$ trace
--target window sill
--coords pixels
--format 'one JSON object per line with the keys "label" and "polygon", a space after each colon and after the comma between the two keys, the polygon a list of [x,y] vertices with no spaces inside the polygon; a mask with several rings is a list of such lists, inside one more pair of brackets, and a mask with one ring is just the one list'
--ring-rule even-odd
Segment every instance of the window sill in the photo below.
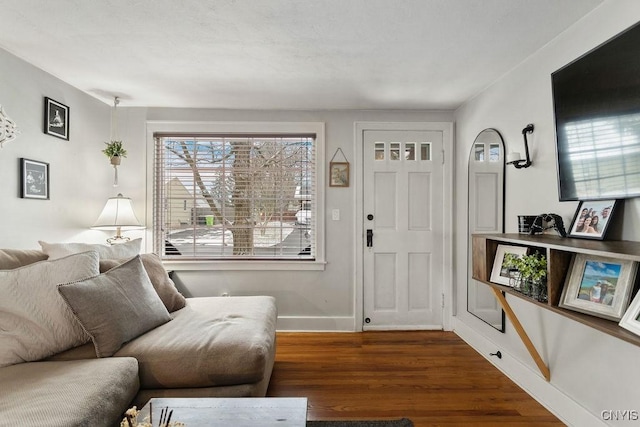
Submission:
{"label": "window sill", "polygon": [[164,269],[176,271],[212,271],[216,270],[237,271],[278,271],[282,270],[287,271],[321,271],[325,270],[326,261],[248,261],[244,260],[240,261],[213,261],[191,260],[163,260]]}

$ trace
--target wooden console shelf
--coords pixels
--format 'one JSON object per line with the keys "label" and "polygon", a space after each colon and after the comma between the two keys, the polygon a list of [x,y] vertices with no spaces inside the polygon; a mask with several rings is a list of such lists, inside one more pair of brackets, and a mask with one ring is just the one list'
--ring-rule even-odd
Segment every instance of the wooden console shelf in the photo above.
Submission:
{"label": "wooden console shelf", "polygon": [[[472,278],[490,286],[536,363],[547,380],[551,377],[548,369],[531,343],[520,323],[503,296],[503,292],[523,299],[536,305],[630,343],[640,346],[640,337],[619,326],[617,322],[577,312],[559,307],[563,286],[568,273],[573,255],[578,253],[611,258],[621,260],[630,260],[640,262],[640,242],[622,241],[600,241],[565,238],[554,235],[500,234],[473,234],[472,239]],[[530,247],[546,254],[548,266],[547,283],[548,303],[541,303],[509,287],[489,282],[498,244],[506,244]]]}

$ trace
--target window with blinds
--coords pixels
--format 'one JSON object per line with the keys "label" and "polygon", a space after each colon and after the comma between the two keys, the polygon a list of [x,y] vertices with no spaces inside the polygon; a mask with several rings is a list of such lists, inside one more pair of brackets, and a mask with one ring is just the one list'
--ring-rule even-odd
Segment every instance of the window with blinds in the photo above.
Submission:
{"label": "window with blinds", "polygon": [[316,260],[316,196],[315,191],[316,163],[316,136],[312,134],[217,134],[199,135],[155,133],[154,138],[155,149],[154,236],[155,249],[166,259],[227,260]]}

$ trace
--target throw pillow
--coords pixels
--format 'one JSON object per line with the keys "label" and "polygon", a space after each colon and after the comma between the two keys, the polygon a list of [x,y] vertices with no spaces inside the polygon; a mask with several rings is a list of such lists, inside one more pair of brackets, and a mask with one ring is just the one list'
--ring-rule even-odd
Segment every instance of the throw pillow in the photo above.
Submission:
{"label": "throw pillow", "polygon": [[[159,256],[153,253],[149,253],[140,255],[144,268],[147,273],[152,284],[158,295],[169,312],[175,311],[185,307],[186,303],[186,299],[177,289],[175,284],[169,276],[164,267]],[[103,273],[125,262],[121,260],[106,259],[108,260],[100,260],[100,273]]]}
{"label": "throw pillow", "polygon": [[57,259],[75,253],[90,251],[94,251],[98,252],[100,259],[117,259],[130,258],[140,253],[142,239],[135,239],[124,243],[113,245],[78,243],[50,243],[39,241],[41,248],[49,257],[49,259]]}
{"label": "throw pillow", "polygon": [[47,255],[41,251],[37,250],[2,249],[0,249],[0,270],[4,270],[13,269],[47,259]]}
{"label": "throw pillow", "polygon": [[58,290],[93,341],[98,358],[112,356],[123,344],[148,331],[171,320],[170,315],[155,291],[143,266],[139,255],[101,275],[84,280],[59,285]]}
{"label": "throw pillow", "polygon": [[53,261],[45,260],[11,270],[0,271],[0,367],[28,361],[35,361],[82,344],[88,341],[89,337],[84,331],[57,291],[57,284],[98,275],[98,255],[95,251],[73,255]]}

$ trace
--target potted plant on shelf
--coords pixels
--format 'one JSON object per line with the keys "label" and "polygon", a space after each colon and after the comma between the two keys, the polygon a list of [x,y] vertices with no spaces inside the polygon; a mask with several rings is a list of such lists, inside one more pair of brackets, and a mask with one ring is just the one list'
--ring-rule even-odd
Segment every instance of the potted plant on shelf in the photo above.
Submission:
{"label": "potted plant on shelf", "polygon": [[536,252],[531,254],[519,256],[512,254],[505,254],[505,267],[512,269],[517,270],[518,275],[515,289],[527,295],[535,298],[539,301],[547,301],[546,279],[547,273],[547,260],[545,256]]}
{"label": "potted plant on shelf", "polygon": [[109,142],[104,142],[107,146],[102,152],[111,159],[111,164],[115,166],[120,165],[121,159],[127,157],[127,152],[123,146],[123,142],[119,140],[113,140]]}

